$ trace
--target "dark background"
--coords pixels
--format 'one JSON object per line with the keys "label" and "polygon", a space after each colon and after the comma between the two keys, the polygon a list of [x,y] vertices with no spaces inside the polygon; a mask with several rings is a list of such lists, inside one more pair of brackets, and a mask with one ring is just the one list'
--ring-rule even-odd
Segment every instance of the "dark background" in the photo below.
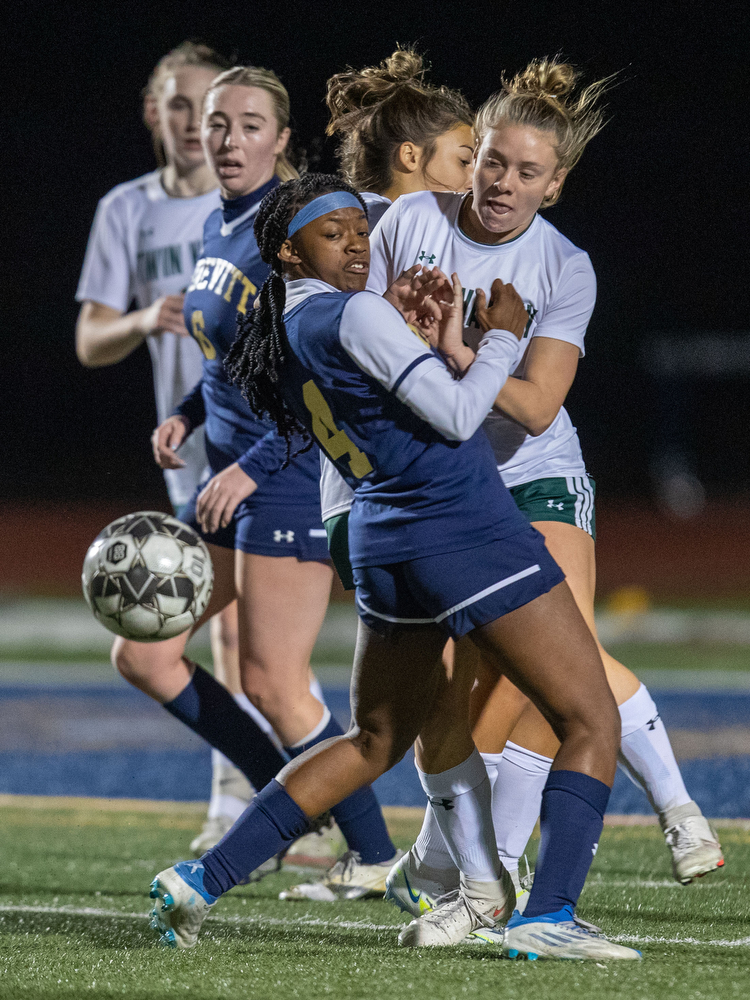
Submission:
{"label": "dark background", "polygon": [[475,106],[497,88],[501,72],[514,72],[535,56],[561,52],[594,77],[621,70],[621,83],[609,96],[611,123],[591,144],[547,218],[590,254],[599,279],[599,298],[569,408],[580,430],[587,462],[604,499],[650,498],[654,463],[665,450],[664,426],[679,437],[710,496],[747,494],[749,454],[750,398],[743,366],[718,380],[700,377],[685,385],[654,379],[642,355],[657,331],[672,332],[678,345],[702,330],[722,331],[739,344],[748,328],[748,111],[750,88],[747,4],[519,2],[470,4],[158,3],[54,4],[34,1],[6,7],[3,187],[5,261],[2,268],[3,493],[6,499],[28,502],[167,501],[159,473],[150,458],[148,438],[155,421],[149,361],[145,347],[114,368],[85,371],[74,356],[75,288],[96,203],[111,187],[154,168],[150,139],[140,120],[140,93],[156,60],[185,38],[200,38],[239,59],[274,68],[290,91],[295,133],[318,169],[333,167],[333,144],[321,139],[327,119],[322,101],[326,77],[349,63],[358,67],[382,60],[399,43],[416,43],[432,63],[432,80],[460,88]]}

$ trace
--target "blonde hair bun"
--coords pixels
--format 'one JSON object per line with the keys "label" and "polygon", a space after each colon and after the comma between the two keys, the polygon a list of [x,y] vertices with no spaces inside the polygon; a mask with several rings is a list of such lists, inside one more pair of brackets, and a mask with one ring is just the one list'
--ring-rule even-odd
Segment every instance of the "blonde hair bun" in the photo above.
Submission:
{"label": "blonde hair bun", "polygon": [[511,94],[527,94],[559,98],[564,97],[571,92],[580,76],[580,72],[570,64],[559,62],[556,58],[550,59],[544,58],[532,60],[525,69],[520,72],[509,82],[503,81],[504,89]]}
{"label": "blonde hair bun", "polygon": [[[575,166],[589,141],[605,126],[606,118],[600,103],[601,97],[610,88],[617,74],[600,79],[581,89],[577,85],[582,73],[570,64],[560,61],[559,57],[534,59],[509,81],[503,78],[501,90],[491,96],[478,111],[475,124],[476,139],[480,145],[487,132],[506,124],[527,126],[551,133],[560,167],[569,171]],[[562,188],[561,183],[555,193],[542,202],[542,207],[549,207],[558,199]]]}

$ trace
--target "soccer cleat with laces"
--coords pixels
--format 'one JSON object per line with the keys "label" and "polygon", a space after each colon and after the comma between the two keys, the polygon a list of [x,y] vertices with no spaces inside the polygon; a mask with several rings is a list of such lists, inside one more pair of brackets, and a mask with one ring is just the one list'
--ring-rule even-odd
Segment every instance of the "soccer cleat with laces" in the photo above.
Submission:
{"label": "soccer cleat with laces", "polygon": [[705,818],[696,803],[692,802],[667,810],[659,816],[666,842],[671,852],[673,874],[675,879],[684,885],[725,865],[718,837]]}
{"label": "soccer cleat with laces", "polygon": [[343,835],[330,814],[327,814],[326,822],[321,824],[318,829],[314,829],[293,843],[284,857],[284,867],[323,868],[329,869],[346,848]]}
{"label": "soccer cleat with laces", "polygon": [[151,913],[150,927],[159,932],[160,943],[171,948],[187,949],[195,946],[201,926],[216,899],[203,890],[203,865],[198,861],[180,863],[159,873],[152,881],[149,896],[156,901]]}
{"label": "soccer cleat with laces", "polygon": [[399,934],[398,944],[405,947],[427,947],[456,945],[479,928],[492,928],[499,922],[507,920],[513,910],[515,895],[512,880],[507,872],[503,871],[501,879],[493,883],[483,883],[461,877],[461,885],[459,889],[436,901],[435,908],[409,923]]}
{"label": "soccer cleat with laces", "polygon": [[[534,873],[529,870],[528,860],[526,858],[526,875],[520,876],[517,869],[510,872],[516,894],[515,910],[522,914],[526,908],[534,878]],[[500,925],[493,927],[481,927],[471,933],[464,943],[471,944],[483,944],[502,945],[504,930]]]}
{"label": "soccer cleat with laces", "polygon": [[417,917],[432,910],[438,898],[456,890],[459,885],[459,873],[457,869],[441,870],[431,868],[420,861],[412,847],[391,869],[386,880],[385,899],[398,907],[401,911]]}
{"label": "soccer cleat with laces", "polygon": [[605,938],[599,928],[575,918],[572,908],[566,907],[554,913],[527,918],[515,912],[504,929],[502,955],[510,959],[525,959],[532,961],[539,959],[576,960],[640,960],[642,956],[639,951],[619,945]]}
{"label": "soccer cleat with laces", "polygon": [[374,896],[379,897],[385,893],[387,876],[392,866],[402,855],[401,850],[389,861],[376,864],[362,864],[357,853],[353,851],[347,851],[324,876],[313,882],[300,884],[280,893],[279,900],[310,900],[328,902],[357,899]]}

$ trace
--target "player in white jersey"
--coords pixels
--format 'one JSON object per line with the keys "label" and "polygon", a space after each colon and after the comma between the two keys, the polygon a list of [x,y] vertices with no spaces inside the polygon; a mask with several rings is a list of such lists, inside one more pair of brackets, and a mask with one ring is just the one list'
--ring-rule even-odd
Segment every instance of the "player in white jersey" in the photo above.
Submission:
{"label": "player in white jersey", "polygon": [[[100,201],[93,224],[76,298],[82,303],[76,330],[76,346],[80,362],[89,367],[112,365],[125,358],[145,340],[152,360],[156,406],[160,424],[201,378],[203,354],[185,327],[182,311],[183,295],[201,250],[204,222],[221,203],[216,178],[204,158],[199,132],[201,104],[211,80],[231,63],[206,45],[184,42],[161,59],[154,69],[144,93],[144,119],[153,134],[159,169],[116,187]],[[203,832],[192,844],[194,850],[204,849],[219,839],[244,809],[253,791],[243,774],[214,749],[211,803]],[[258,723],[270,731],[270,727],[241,691],[237,658],[236,606],[232,605],[210,622],[215,673],[245,710],[251,712]],[[208,470],[202,427],[188,438],[180,452],[182,467],[163,471],[170,499],[178,515]]]}
{"label": "player in white jersey", "polygon": [[339,155],[342,173],[351,184],[360,191],[367,207],[371,231],[391,204],[404,194],[423,190],[446,191],[466,191],[470,189],[473,169],[473,114],[460,92],[427,83],[424,79],[425,68],[422,57],[412,50],[399,48],[379,65],[359,70],[348,69],[331,77],[327,83],[326,102],[331,116],[327,129],[327,134],[341,136]]}
{"label": "player in white jersey", "polygon": [[[565,177],[604,122],[594,103],[608,81],[602,81],[569,98],[578,74],[569,65],[547,60],[533,63],[486,103],[477,115],[476,168],[471,196],[426,193],[404,197],[385,214],[373,238],[370,289],[386,289],[395,276],[419,261],[438,266],[445,272],[458,272],[469,287],[464,290],[464,340],[474,346],[481,337],[494,279],[511,282],[523,297],[529,317],[513,371],[485,425],[502,478],[559,563],[591,631],[596,636],[593,608],[595,577],[592,484],[587,475],[575,429],[562,404],[574,378],[597,288],[590,258],[536,213],[558,199]],[[621,763],[645,789],[664,829],[676,878],[683,883],[723,865],[720,847],[698,807],[687,793],[656,706],[639,680],[598,645],[619,708],[622,726]],[[544,719],[504,677],[493,693],[494,683],[480,684],[474,737],[494,782],[493,811],[499,852],[506,868],[515,868],[538,816],[542,790],[558,744]],[[440,888],[451,888],[454,877],[436,874],[451,867],[431,809],[421,836],[394,876],[396,885],[405,872],[414,887],[421,865]],[[420,775],[429,795],[430,773]]]}

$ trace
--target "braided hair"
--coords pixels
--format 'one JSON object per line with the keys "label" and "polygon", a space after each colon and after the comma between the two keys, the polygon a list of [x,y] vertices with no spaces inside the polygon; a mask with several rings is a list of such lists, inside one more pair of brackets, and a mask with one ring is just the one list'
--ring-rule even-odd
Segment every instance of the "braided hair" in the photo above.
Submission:
{"label": "braided hair", "polygon": [[225,359],[225,368],[233,382],[237,384],[252,410],[258,417],[271,419],[286,442],[286,458],[283,467],[287,466],[293,456],[311,448],[312,438],[288,405],[280,389],[280,382],[289,351],[283,317],[286,296],[282,262],[277,255],[287,238],[288,227],[293,217],[305,204],[324,194],[343,190],[356,196],[366,213],[366,208],[358,193],[337,175],[312,173],[279,185],[265,196],[259,208],[254,225],[254,232],[262,260],[271,267],[271,273],[261,288],[259,308],[251,310],[239,318],[237,336]]}

